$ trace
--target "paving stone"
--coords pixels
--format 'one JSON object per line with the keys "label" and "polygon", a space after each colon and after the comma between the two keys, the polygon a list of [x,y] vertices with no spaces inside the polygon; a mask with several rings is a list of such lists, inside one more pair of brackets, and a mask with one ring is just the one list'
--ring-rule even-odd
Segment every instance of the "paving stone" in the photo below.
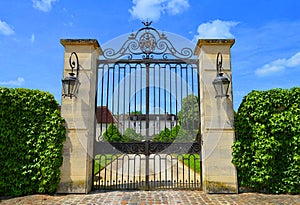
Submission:
{"label": "paving stone", "polygon": [[9,198],[0,198],[0,205],[33,205],[37,204],[50,205],[80,205],[78,204],[87,205],[115,205],[119,204],[130,205],[167,204],[190,204],[194,205],[199,204],[208,204],[215,205],[219,204],[223,205],[227,204],[234,205],[244,205],[242,204],[251,205],[261,204],[270,205],[300,205],[300,195],[271,195],[255,193],[233,194],[206,194],[201,191],[177,191],[170,190],[166,191],[99,191],[84,195],[80,194],[58,195],[33,195],[21,197]]}

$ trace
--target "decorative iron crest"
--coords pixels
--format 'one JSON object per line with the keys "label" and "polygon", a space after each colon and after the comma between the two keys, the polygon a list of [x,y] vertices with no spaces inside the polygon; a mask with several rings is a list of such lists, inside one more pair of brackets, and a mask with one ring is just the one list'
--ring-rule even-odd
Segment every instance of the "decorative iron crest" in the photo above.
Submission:
{"label": "decorative iron crest", "polygon": [[187,154],[185,153],[194,154],[198,154],[201,152],[201,148],[199,144],[195,142],[194,143],[168,142],[170,143],[164,142],[148,142],[149,147],[149,149],[147,152],[146,148],[146,144],[147,142],[129,142],[125,143],[113,142],[112,143],[106,142],[96,142],[94,147],[95,155],[100,154],[148,154],[159,154],[157,153],[166,154]]}
{"label": "decorative iron crest", "polygon": [[171,42],[163,32],[161,33],[152,27],[150,27],[152,22],[142,22],[145,26],[137,31],[135,34],[131,33],[128,38],[123,44],[120,49],[116,51],[112,48],[108,48],[104,50],[103,55],[104,59],[122,59],[124,58],[133,59],[133,56],[144,59],[159,58],[165,59],[169,58],[182,59],[188,59],[192,57],[193,53],[192,49],[187,47],[183,48],[179,51],[175,48]]}

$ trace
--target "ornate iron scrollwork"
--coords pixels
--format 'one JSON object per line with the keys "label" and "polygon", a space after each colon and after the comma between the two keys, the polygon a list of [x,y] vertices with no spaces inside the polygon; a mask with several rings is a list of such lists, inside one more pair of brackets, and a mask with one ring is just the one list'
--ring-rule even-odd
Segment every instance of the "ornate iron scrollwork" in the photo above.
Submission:
{"label": "ornate iron scrollwork", "polygon": [[137,31],[135,34],[131,33],[128,38],[124,43],[119,50],[115,51],[113,48],[109,48],[105,49],[102,56],[106,59],[114,60],[126,58],[131,59],[135,56],[140,57],[138,58],[146,59],[158,57],[165,59],[169,57],[177,59],[188,59],[192,57],[193,53],[192,49],[187,47],[183,48],[179,51],[175,48],[171,42],[163,32],[161,33],[155,29],[149,26],[151,25],[151,22],[143,22],[145,26]]}
{"label": "ornate iron scrollwork", "polygon": [[[119,143],[115,142],[111,143],[107,142],[97,142],[95,146],[95,149],[96,153],[101,154],[118,154],[116,153],[123,154],[155,154],[159,153],[168,154],[200,154],[201,150],[201,148],[198,143],[181,143],[175,142],[171,143],[163,142],[137,142]],[[146,153],[146,143],[149,143],[149,153]]]}

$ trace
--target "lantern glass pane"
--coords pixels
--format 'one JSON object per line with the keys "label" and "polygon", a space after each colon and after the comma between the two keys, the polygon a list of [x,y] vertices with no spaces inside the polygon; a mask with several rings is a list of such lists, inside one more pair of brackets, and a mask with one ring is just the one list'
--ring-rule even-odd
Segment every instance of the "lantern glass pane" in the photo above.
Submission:
{"label": "lantern glass pane", "polygon": [[216,83],[214,83],[214,87],[216,92],[216,96],[221,96],[223,92],[223,87],[221,81],[220,81]]}
{"label": "lantern glass pane", "polygon": [[68,92],[69,96],[73,96],[74,94],[74,90],[76,83],[76,81],[72,81],[74,80],[70,81],[69,82],[69,88]]}
{"label": "lantern glass pane", "polygon": [[68,91],[68,82],[66,80],[62,80],[63,94],[63,96],[67,95]]}
{"label": "lantern glass pane", "polygon": [[216,97],[226,97],[229,95],[227,95],[229,87],[230,82],[227,77],[223,76],[223,73],[221,76],[221,72],[219,76],[217,76],[217,77],[213,82],[214,87],[216,92]]}
{"label": "lantern glass pane", "polygon": [[78,82],[77,78],[73,76],[70,76],[66,77],[63,81],[62,79],[63,91],[63,96],[71,97],[74,96]]}

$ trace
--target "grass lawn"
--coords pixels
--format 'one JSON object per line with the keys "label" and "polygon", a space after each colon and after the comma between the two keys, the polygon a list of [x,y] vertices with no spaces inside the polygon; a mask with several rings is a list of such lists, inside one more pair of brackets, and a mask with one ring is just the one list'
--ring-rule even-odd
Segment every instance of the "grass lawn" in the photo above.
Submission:
{"label": "grass lawn", "polygon": [[[201,173],[201,166],[200,155],[196,154],[178,154],[174,155],[171,155],[175,158],[179,158],[177,159],[182,162],[191,169],[198,173]],[[97,155],[95,158],[94,169],[94,173],[98,173],[100,171],[120,156],[122,155],[120,154],[107,154],[103,155]]]}
{"label": "grass lawn", "polygon": [[103,155],[98,155],[95,157],[94,168],[94,173],[97,173],[107,166],[109,164],[120,156],[120,154],[107,154]]}
{"label": "grass lawn", "polygon": [[191,169],[193,169],[195,172],[200,173],[201,173],[201,166],[200,155],[196,154],[183,154],[181,155],[177,155],[178,159]]}

